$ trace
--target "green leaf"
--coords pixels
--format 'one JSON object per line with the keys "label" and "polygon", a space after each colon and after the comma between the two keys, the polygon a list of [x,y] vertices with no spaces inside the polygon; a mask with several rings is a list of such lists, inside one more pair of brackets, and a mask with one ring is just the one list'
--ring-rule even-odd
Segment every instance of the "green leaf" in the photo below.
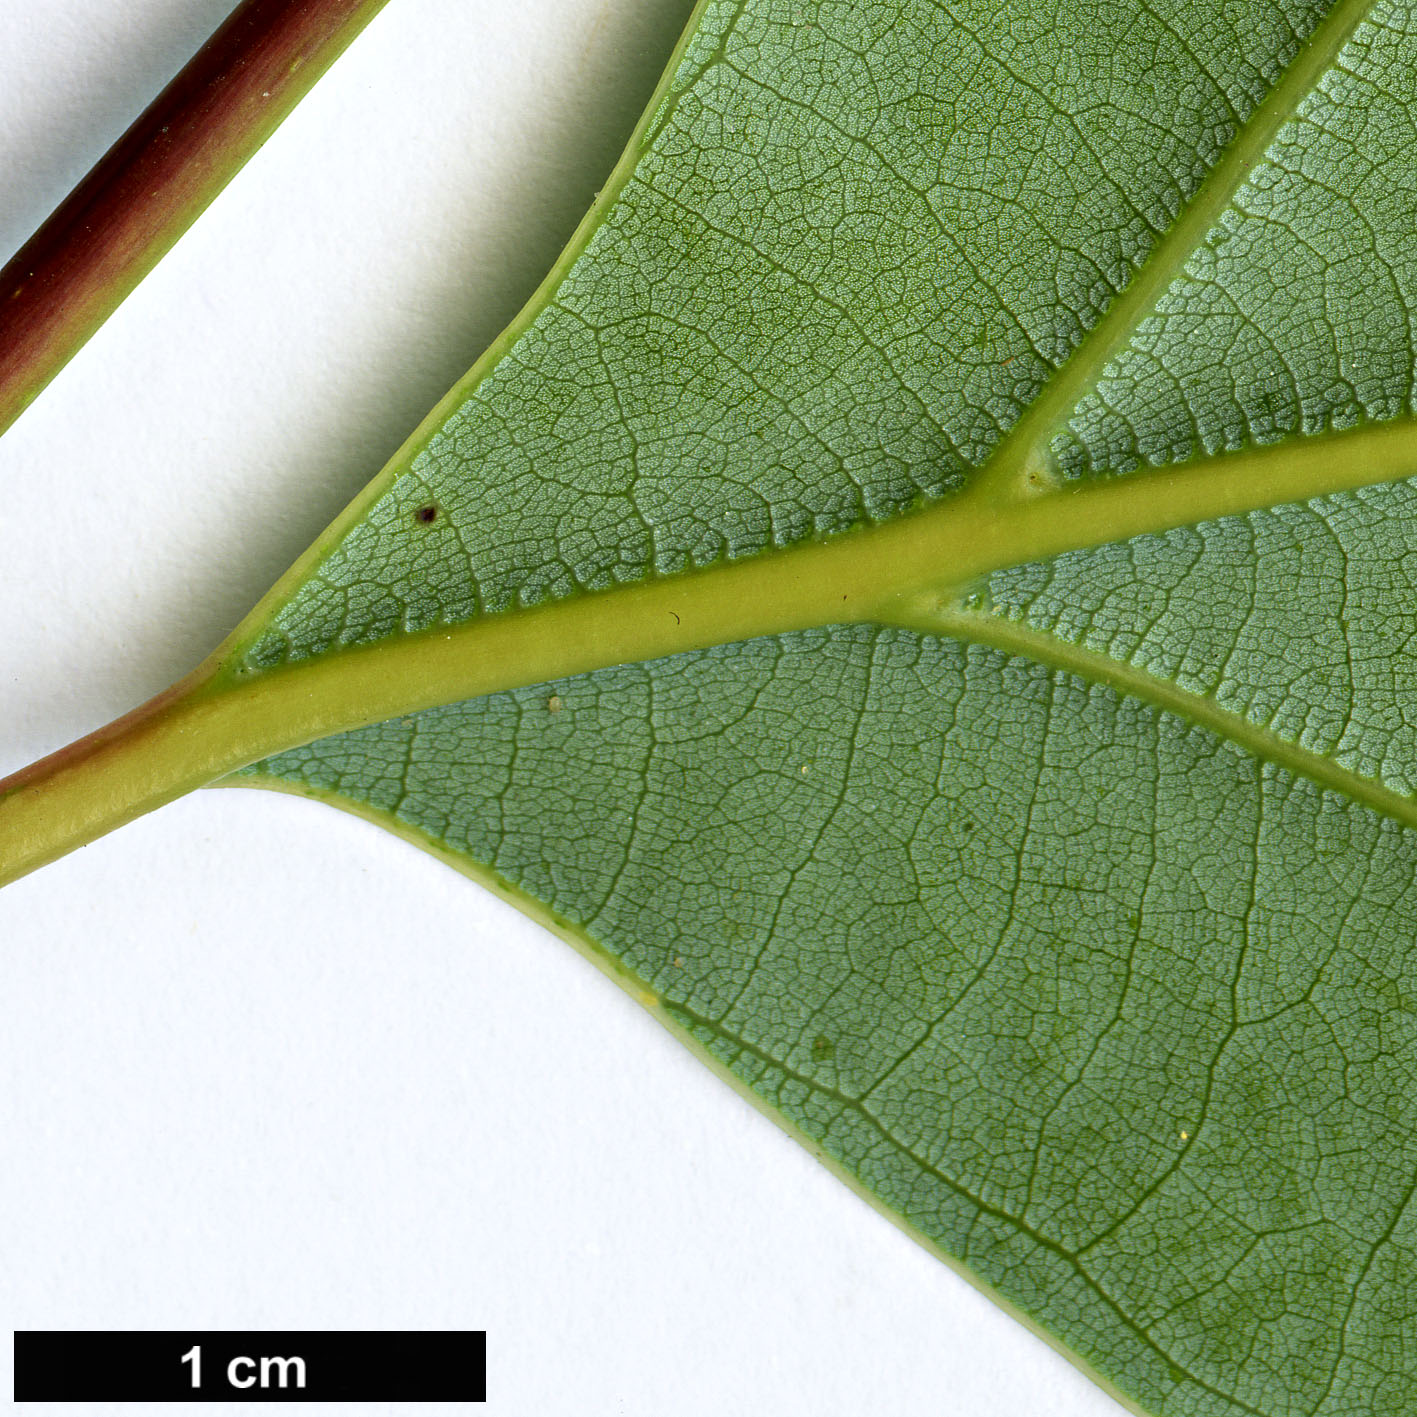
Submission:
{"label": "green leaf", "polygon": [[238,630],[153,751],[167,776],[150,800],[267,745],[289,747],[232,779],[310,795],[372,818],[492,886],[583,949],[707,1061],[907,1230],[1039,1328],[1135,1410],[1172,1414],[1383,1412],[1410,1406],[1417,991],[1411,965],[1417,736],[1410,695],[1415,473],[1417,14],[1395,3],[959,7],[710,1],[703,5],[635,142],[546,286],[381,476]]}

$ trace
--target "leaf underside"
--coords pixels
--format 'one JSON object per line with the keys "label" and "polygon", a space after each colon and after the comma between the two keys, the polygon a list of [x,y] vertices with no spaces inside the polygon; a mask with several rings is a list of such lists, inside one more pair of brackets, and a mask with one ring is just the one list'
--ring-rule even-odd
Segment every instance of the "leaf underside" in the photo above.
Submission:
{"label": "leaf underside", "polygon": [[[1415,1411],[1417,1171],[1417,655],[1417,487],[1398,480],[1180,527],[1156,480],[1154,532],[1004,569],[888,623],[830,626],[697,651],[432,710],[280,754],[235,780],[311,793],[371,815],[511,893],[636,987],[672,1026],[894,1216],[1036,1325],[1129,1403],[1153,1414],[1357,1414]],[[707,1],[614,188],[535,307],[267,609],[245,652],[253,670],[627,582],[755,556],[944,505],[982,487],[1047,497],[1082,483],[1293,440],[1335,438],[1334,488],[1355,435],[1413,414],[1417,295],[1417,6],[1218,0]]]}

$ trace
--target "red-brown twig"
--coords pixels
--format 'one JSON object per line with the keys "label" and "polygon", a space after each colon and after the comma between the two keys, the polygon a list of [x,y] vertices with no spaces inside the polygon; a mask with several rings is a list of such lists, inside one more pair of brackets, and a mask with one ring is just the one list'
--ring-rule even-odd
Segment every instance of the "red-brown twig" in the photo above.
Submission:
{"label": "red-brown twig", "polygon": [[0,272],[0,433],[5,430],[141,280],[267,138],[387,0],[243,0],[223,25]]}

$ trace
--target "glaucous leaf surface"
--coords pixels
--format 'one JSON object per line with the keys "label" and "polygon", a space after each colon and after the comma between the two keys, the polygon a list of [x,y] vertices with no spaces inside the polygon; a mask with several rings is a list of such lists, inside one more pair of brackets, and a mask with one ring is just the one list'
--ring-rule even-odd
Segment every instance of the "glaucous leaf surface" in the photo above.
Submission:
{"label": "glaucous leaf surface", "polygon": [[[1417,1168],[1412,667],[1413,497],[1413,294],[1417,248],[1417,9],[1396,3],[829,4],[800,0],[708,0],[639,139],[568,258],[531,308],[265,610],[244,648],[251,673],[688,570],[776,558],[850,532],[865,558],[883,526],[928,517],[1002,527],[997,564],[981,578],[940,563],[937,585],[852,624],[806,629],[615,667],[383,723],[271,758],[243,780],[308,792],[373,816],[513,896],[617,973],[680,1035],[900,1222],[1047,1333],[1132,1406],[1156,1414],[1351,1414],[1410,1410],[1417,1374],[1411,1200]],[[1099,526],[1047,562],[1006,551],[1018,508],[1129,484],[1142,519]],[[1207,488],[1255,478],[1226,502],[1177,492],[1194,472]]]}

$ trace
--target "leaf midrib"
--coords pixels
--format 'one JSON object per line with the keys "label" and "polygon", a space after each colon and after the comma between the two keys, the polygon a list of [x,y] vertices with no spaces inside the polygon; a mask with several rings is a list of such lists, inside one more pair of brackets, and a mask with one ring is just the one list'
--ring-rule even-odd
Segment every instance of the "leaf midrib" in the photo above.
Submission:
{"label": "leaf midrib", "polygon": [[270,669],[251,671],[231,642],[178,686],[105,729],[0,783],[0,883],[214,779],[286,749],[425,709],[631,662],[642,662],[759,637],[845,623],[898,623],[948,610],[971,583],[993,571],[1084,547],[1417,474],[1417,421],[1405,420],[1209,458],[1195,464],[1076,485],[1005,504],[979,487],[896,521],[750,558],[343,649]]}
{"label": "leaf midrib", "polygon": [[281,729],[272,719],[273,752],[321,736],[427,708],[606,668],[771,635],[846,623],[888,623],[950,605],[986,575],[1016,566],[1132,538],[1417,475],[1417,420],[1405,419],[1219,455],[1119,478],[1093,480],[1002,503],[989,489],[976,487],[892,521],[688,572],[644,580],[353,646],[258,671],[248,670],[231,647],[218,654],[210,691],[246,699],[251,710],[264,717],[284,701],[295,718]]}

